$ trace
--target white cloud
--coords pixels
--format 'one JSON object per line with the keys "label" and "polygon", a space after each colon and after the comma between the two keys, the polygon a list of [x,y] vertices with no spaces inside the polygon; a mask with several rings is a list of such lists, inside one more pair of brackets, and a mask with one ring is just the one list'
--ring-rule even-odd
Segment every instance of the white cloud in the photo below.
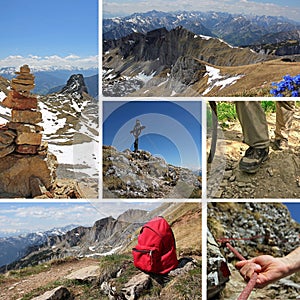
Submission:
{"label": "white cloud", "polygon": [[221,11],[233,13],[239,13],[261,15],[266,15],[283,16],[300,21],[300,7],[295,7],[291,8],[284,4],[280,5],[275,4],[270,0],[269,3],[260,3],[249,0],[208,0],[204,1],[192,0],[184,0],[186,1],[179,0],[171,1],[163,0],[141,1],[136,2],[128,1],[123,1],[111,0],[113,1],[106,0],[103,4],[103,12],[105,17],[112,16],[128,15],[137,12],[146,12],[154,9],[167,12],[183,10],[216,11]]}
{"label": "white cloud", "polygon": [[79,56],[73,54],[63,57],[56,55],[42,57],[31,54],[25,57],[19,55],[9,56],[5,58],[0,60],[0,68],[9,67],[19,68],[21,66],[25,64],[29,65],[31,69],[35,70],[39,70],[41,69],[45,70],[58,69],[69,69],[76,68],[81,69],[98,68],[98,56],[79,57]]}
{"label": "white cloud", "polygon": [[16,203],[8,207],[1,207],[2,205],[0,202],[0,237],[1,233],[28,232],[33,232],[39,230],[48,230],[56,227],[60,227],[72,224],[76,224],[86,226],[92,226],[95,221],[111,216],[116,218],[125,211],[130,208],[136,208],[148,210],[151,210],[159,205],[161,203],[155,201],[150,203],[130,203],[122,202],[118,203],[112,202],[91,202],[66,204],[68,203],[60,204],[56,203],[44,205],[45,204],[30,204],[24,205]]}

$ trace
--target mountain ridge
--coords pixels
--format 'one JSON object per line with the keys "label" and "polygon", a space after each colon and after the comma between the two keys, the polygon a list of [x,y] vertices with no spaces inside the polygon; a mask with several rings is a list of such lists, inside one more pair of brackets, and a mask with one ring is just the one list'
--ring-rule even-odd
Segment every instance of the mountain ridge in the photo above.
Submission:
{"label": "mountain ridge", "polygon": [[[138,286],[144,282],[148,282],[142,289],[143,297],[154,297],[154,299],[169,299],[169,294],[179,300],[186,296],[190,299],[200,299],[201,295],[201,253],[201,205],[197,203],[162,203],[160,206],[148,213],[143,223],[158,215],[163,215],[172,227],[176,240],[178,249],[179,267],[166,280],[165,276],[151,276],[142,272],[133,266],[131,255],[131,248],[135,243],[140,228],[131,231],[130,237],[126,237],[127,243],[118,253],[96,258],[88,257],[68,257],[51,260],[42,260],[42,256],[50,253],[44,248],[40,248],[40,260],[37,252],[27,256],[33,261],[40,262],[40,265],[19,270],[14,270],[7,272],[1,281],[0,297],[10,299],[14,297],[26,297],[31,298],[41,296],[45,291],[49,295],[53,287],[57,287],[55,290],[56,298],[62,300],[70,299],[65,296],[59,296],[58,290],[67,290],[72,299],[107,299],[112,295],[119,297],[129,296],[137,298],[141,296],[141,290]],[[96,248],[90,247],[92,252]],[[58,287],[57,283],[64,288]],[[111,220],[110,216],[106,220]],[[88,271],[88,276],[81,274],[86,274]]]}
{"label": "mountain ridge", "polygon": [[68,231],[72,228],[76,227],[78,225],[70,225],[57,228],[53,228],[49,230],[25,233],[15,236],[1,237],[0,240],[0,267],[8,264],[13,262],[14,260],[19,259],[26,253],[28,248],[37,245],[42,244],[46,241],[48,237],[53,236],[57,236],[63,234]]}
{"label": "mountain ridge", "polygon": [[[40,67],[38,68],[30,67],[34,73],[35,77],[35,87],[33,93],[44,95],[50,93],[51,89],[60,86],[64,86],[68,78],[72,75],[78,73],[82,74],[86,77],[97,76],[98,72],[98,68],[79,68],[75,67],[67,68],[44,68]],[[0,69],[0,75],[9,80],[11,80],[15,75],[17,68],[13,67],[5,67]],[[93,95],[95,94],[93,91]],[[57,92],[58,90],[54,91]]]}
{"label": "mountain ridge", "polygon": [[[157,29],[146,34],[135,33],[118,40],[104,42],[105,50],[103,54],[103,96],[115,96],[149,97],[212,96],[226,97],[237,96],[245,97],[252,96],[270,96],[270,90],[273,82],[279,82],[287,73],[295,77],[299,72],[299,55],[276,56],[272,51],[263,51],[259,48],[253,48],[256,49],[233,47],[218,39],[209,37],[195,35],[182,27],[178,27],[169,31],[165,29]],[[150,39],[152,43],[148,46]]]}
{"label": "mountain ridge", "polygon": [[[125,211],[116,218],[109,216],[98,220],[91,226],[77,226],[65,232],[61,231],[61,234],[51,231],[46,231],[40,234],[30,234],[21,240],[21,244],[27,238],[33,241],[27,244],[20,252],[15,261],[9,263],[4,266],[0,267],[0,272],[5,272],[8,270],[22,268],[37,264],[41,261],[45,262],[49,260],[66,258],[67,257],[91,257],[98,258],[104,255],[108,252],[112,254],[126,248],[131,241],[137,230],[145,223],[157,215],[162,215],[173,210],[176,205],[171,203],[167,203],[160,206],[152,211],[148,211],[136,209],[130,209]],[[32,240],[33,237],[41,237],[38,239]]]}
{"label": "mountain ridge", "polygon": [[133,32],[145,33],[160,27],[165,27],[170,30],[178,26],[182,26],[196,34],[207,35],[213,37],[218,37],[235,46],[239,46],[252,44],[271,33],[283,32],[288,32],[299,28],[299,23],[284,17],[266,16],[260,16],[241,14],[234,14],[223,12],[219,12],[211,11],[207,12],[195,11],[189,12],[187,11],[173,12],[150,11],[145,13],[137,13],[124,17],[112,18],[103,20],[103,36],[104,40],[113,39],[118,39]]}

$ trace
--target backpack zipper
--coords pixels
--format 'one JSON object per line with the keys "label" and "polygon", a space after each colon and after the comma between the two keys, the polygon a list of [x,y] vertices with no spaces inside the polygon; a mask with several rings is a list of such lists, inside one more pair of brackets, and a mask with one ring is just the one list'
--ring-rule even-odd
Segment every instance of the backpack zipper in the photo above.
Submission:
{"label": "backpack zipper", "polygon": [[151,266],[153,263],[153,256],[152,254],[154,250],[141,250],[134,248],[131,250],[141,253],[149,254],[150,258]]}

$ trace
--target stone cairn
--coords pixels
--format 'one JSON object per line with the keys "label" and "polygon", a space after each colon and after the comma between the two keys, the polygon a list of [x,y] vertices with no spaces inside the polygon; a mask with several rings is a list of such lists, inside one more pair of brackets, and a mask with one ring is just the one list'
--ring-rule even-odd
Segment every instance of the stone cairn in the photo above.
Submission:
{"label": "stone cairn", "polygon": [[30,90],[34,89],[34,75],[31,74],[28,65],[25,65],[20,68],[20,72],[16,72],[17,77],[12,79],[11,84],[12,91],[10,91],[7,97],[3,100],[2,104],[7,107],[12,109],[11,116],[11,122],[6,123],[6,126],[2,126],[2,130],[0,132],[0,140],[1,144],[0,151],[0,158],[14,151],[23,154],[36,154],[46,147],[44,142],[42,148],[42,134],[43,128],[36,124],[42,121],[42,116],[41,112],[37,111],[37,98],[30,95]]}
{"label": "stone cairn", "polygon": [[[18,189],[9,188],[5,184],[5,180],[14,179],[16,184],[18,178],[2,178],[1,170],[1,166],[6,164],[6,169],[2,173],[9,172],[9,170],[18,166],[19,172],[15,172],[13,176],[23,176],[25,180],[25,189],[20,187],[20,196],[28,196],[32,195],[32,178],[38,176],[39,172],[37,169],[36,174],[30,174],[36,172],[28,170],[28,174],[26,175],[26,170],[22,170],[20,165],[26,165],[25,163],[20,164],[20,160],[27,158],[27,164],[37,163],[36,168],[41,167],[37,161],[44,161],[48,165],[47,159],[48,155],[48,147],[47,142],[42,142],[42,135],[43,127],[37,124],[42,121],[41,111],[37,111],[37,97],[33,96],[30,92],[34,87],[34,75],[30,73],[30,69],[27,65],[23,65],[18,72],[14,72],[17,76],[11,80],[11,90],[6,98],[1,103],[6,107],[12,109],[11,114],[11,120],[6,124],[0,125],[0,191],[10,193],[18,193]],[[42,175],[48,177],[39,179],[45,186],[49,186],[49,182],[53,181],[54,173],[50,169]],[[9,165],[7,165],[8,157],[10,157]],[[5,174],[9,177],[11,174]]]}

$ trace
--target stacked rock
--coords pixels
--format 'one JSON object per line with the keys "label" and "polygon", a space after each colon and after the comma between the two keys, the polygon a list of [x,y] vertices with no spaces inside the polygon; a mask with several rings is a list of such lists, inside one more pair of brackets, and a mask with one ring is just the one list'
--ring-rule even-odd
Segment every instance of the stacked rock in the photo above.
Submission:
{"label": "stacked rock", "polygon": [[56,156],[48,152],[48,144],[42,142],[42,135],[43,127],[37,124],[42,121],[42,116],[41,112],[37,111],[37,98],[29,93],[34,87],[34,75],[30,74],[29,66],[25,65],[20,68],[20,72],[16,72],[17,76],[11,80],[11,90],[8,95],[2,102],[3,105],[11,109],[11,121],[0,126],[0,197],[34,197],[41,196],[49,192],[55,184],[57,161]]}
{"label": "stacked rock", "polygon": [[0,158],[4,157],[9,154],[13,152],[15,149],[14,138],[15,140],[16,134],[16,133],[8,128],[6,125],[0,125]]}
{"label": "stacked rock", "polygon": [[20,68],[20,72],[16,72],[17,76],[11,80],[11,87],[12,89],[2,103],[5,106],[12,109],[11,116],[11,121],[6,124],[6,127],[10,130],[3,131],[3,135],[8,135],[15,132],[14,143],[7,147],[7,152],[9,153],[15,151],[21,154],[36,154],[46,146],[41,147],[42,141],[42,134],[43,128],[37,124],[42,121],[42,116],[41,112],[37,111],[37,97],[30,95],[30,91],[34,88],[34,75],[30,73],[30,69],[27,64]]}

